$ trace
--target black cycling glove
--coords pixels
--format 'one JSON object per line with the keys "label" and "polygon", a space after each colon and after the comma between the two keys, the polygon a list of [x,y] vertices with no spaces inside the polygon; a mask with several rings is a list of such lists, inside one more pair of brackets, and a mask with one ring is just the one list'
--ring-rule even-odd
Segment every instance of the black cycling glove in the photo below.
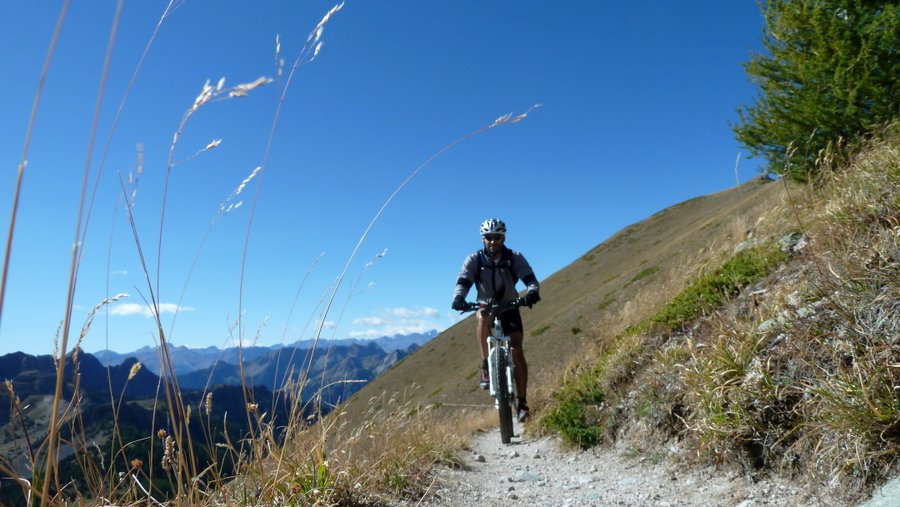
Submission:
{"label": "black cycling glove", "polygon": [[525,305],[530,308],[536,303],[540,301],[540,297],[538,291],[530,291],[526,293],[524,299]]}
{"label": "black cycling glove", "polygon": [[457,295],[454,299],[451,306],[453,310],[460,311],[465,311],[468,306],[465,299],[462,295]]}

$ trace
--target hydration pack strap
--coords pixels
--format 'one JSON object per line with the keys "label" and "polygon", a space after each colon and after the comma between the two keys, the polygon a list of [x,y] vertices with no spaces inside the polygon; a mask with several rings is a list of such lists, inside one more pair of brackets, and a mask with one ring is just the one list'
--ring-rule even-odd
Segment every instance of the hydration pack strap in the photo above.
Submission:
{"label": "hydration pack strap", "polygon": [[491,265],[486,265],[486,255],[483,249],[479,250],[478,261],[478,277],[484,269],[492,269],[491,277],[495,292],[500,295],[504,292],[505,285],[500,277],[500,287],[496,287],[497,273],[497,269],[505,269],[510,273],[514,287],[518,280],[513,269],[512,251],[509,248],[503,247],[500,260],[495,262]]}

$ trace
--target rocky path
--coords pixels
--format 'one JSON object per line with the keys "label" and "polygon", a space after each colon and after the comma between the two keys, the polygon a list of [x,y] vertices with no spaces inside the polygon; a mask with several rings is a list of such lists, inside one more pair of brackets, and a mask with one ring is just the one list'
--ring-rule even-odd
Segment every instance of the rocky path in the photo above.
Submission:
{"label": "rocky path", "polygon": [[464,469],[439,468],[426,498],[419,505],[435,507],[440,506],[520,505],[527,506],[721,506],[725,507],[788,506],[823,506],[842,505],[831,498],[810,496],[791,483],[777,479],[767,479],[754,482],[744,474],[707,467],[689,468],[662,458],[658,460],[608,448],[580,452],[562,448],[556,437],[533,438],[517,436],[509,446],[500,443],[499,430],[474,435]]}

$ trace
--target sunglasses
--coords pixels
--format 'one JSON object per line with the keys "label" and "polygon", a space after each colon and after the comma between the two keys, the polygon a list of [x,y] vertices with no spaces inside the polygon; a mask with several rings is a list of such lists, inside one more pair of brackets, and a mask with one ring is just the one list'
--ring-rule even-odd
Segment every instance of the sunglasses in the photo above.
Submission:
{"label": "sunglasses", "polygon": [[505,237],[501,235],[486,235],[482,238],[486,241],[502,241]]}

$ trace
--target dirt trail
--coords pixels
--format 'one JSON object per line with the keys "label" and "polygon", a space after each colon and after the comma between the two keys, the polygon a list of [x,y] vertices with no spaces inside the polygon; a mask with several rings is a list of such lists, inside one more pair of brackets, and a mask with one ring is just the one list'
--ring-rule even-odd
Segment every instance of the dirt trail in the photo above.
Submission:
{"label": "dirt trail", "polygon": [[527,506],[696,506],[750,507],[763,506],[823,506],[842,505],[831,498],[812,496],[791,483],[775,478],[768,478],[754,482],[750,477],[736,471],[717,470],[713,467],[688,467],[664,458],[654,460],[606,447],[584,451],[565,449],[555,437],[534,438],[519,436],[522,428],[517,423],[516,436],[510,445],[501,444],[498,430],[475,435],[463,469],[437,468],[435,481],[425,499],[419,505],[435,507],[448,506],[520,505]]}

